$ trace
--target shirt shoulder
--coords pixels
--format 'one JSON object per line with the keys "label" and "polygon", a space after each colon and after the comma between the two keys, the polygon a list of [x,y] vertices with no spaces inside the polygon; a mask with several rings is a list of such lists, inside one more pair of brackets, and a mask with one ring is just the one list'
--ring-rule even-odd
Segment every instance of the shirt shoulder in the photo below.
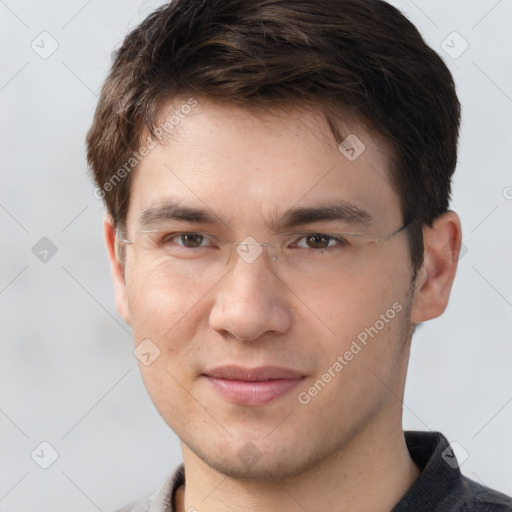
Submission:
{"label": "shirt shoulder", "polygon": [[453,449],[446,438],[440,432],[423,432],[405,431],[405,438],[410,455],[420,471],[420,475],[407,492],[392,510],[392,512],[428,511],[433,512],[512,512],[512,498],[504,494],[480,484],[462,475]]}
{"label": "shirt shoulder", "polygon": [[145,499],[134,502],[131,503],[121,508],[122,509],[118,509],[114,512],[147,512],[149,508],[150,504],[150,498]]}
{"label": "shirt shoulder", "polygon": [[512,498],[498,491],[489,488],[463,476],[462,479],[462,483],[465,490],[465,495],[467,496],[462,509],[463,512],[512,512]]}
{"label": "shirt shoulder", "polygon": [[161,486],[153,495],[131,503],[114,512],[175,512],[174,505],[174,498],[176,491],[185,482],[184,467],[182,463],[175,471],[175,472],[167,477]]}

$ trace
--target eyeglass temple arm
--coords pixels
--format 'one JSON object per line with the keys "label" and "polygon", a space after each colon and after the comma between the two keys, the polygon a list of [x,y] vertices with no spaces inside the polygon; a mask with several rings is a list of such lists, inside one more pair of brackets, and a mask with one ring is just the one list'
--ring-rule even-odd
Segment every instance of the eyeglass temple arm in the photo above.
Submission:
{"label": "eyeglass temple arm", "polygon": [[387,236],[385,238],[374,241],[377,242],[383,242],[388,240],[399,233],[407,228],[412,224],[413,220],[414,219],[412,219],[407,222],[400,228]]}

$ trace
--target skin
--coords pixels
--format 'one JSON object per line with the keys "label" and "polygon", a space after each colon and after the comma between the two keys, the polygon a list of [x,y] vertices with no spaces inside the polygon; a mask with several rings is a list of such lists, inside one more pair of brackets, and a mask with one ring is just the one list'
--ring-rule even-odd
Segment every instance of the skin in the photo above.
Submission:
{"label": "skin", "polygon": [[[237,256],[224,275],[200,279],[170,278],[165,266],[152,261],[135,247],[127,246],[124,268],[114,256],[114,227],[107,217],[104,228],[112,269],[117,309],[132,329],[136,345],[149,337],[162,353],[150,366],[139,365],[149,395],[162,416],[181,439],[187,485],[178,491],[176,510],[220,511],[301,510],[389,511],[408,490],[420,472],[409,457],[401,426],[402,402],[413,324],[440,316],[446,308],[456,270],[462,232],[458,216],[451,210],[437,219],[432,228],[424,228],[425,261],[413,284],[406,232],[367,249],[359,267],[318,282],[303,276],[291,281],[278,279],[264,254],[250,265]],[[221,233],[239,242],[249,235],[260,241],[269,239],[264,220],[281,215],[288,207],[324,204],[327,199],[343,198],[365,209],[376,218],[375,232],[384,237],[402,225],[399,197],[390,185],[386,144],[354,123],[346,133],[355,133],[367,148],[353,163],[338,151],[336,142],[318,113],[305,109],[255,115],[234,106],[218,105],[202,99],[192,113],[180,122],[171,140],[148,153],[134,173],[126,225],[128,236],[136,232],[140,212],[171,197],[192,206],[207,207],[230,223]],[[242,406],[228,402],[201,376],[207,369],[228,363],[249,367],[273,365],[294,369],[306,377],[300,387],[263,406]],[[396,302],[403,308],[306,406],[297,401],[297,392],[309,389],[350,346],[356,335],[375,323]],[[250,442],[262,457],[252,465],[243,464],[236,454]],[[315,233],[334,229],[323,222],[306,227]],[[182,231],[202,231],[192,225]]]}

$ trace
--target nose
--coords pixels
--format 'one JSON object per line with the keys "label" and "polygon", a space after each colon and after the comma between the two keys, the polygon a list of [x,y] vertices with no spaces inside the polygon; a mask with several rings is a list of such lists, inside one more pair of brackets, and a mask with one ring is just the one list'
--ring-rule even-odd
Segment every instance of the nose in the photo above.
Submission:
{"label": "nose", "polygon": [[210,327],[225,337],[231,336],[241,341],[254,341],[266,334],[283,334],[290,328],[291,318],[285,284],[278,278],[268,261],[270,255],[260,247],[245,245],[241,244],[235,253],[230,272],[216,288],[217,293],[209,317]]}

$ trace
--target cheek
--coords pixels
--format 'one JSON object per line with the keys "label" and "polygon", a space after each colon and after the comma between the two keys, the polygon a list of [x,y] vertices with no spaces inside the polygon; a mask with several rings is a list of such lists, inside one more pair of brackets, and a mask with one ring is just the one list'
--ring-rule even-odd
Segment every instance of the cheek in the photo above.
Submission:
{"label": "cheek", "polygon": [[171,418],[180,417],[187,414],[189,408],[193,405],[190,400],[191,387],[196,370],[195,347],[196,333],[206,306],[206,297],[195,288],[193,283],[182,283],[178,285],[172,285],[167,278],[157,271],[148,272],[140,267],[127,273],[126,277],[128,298],[132,319],[132,329],[134,341],[136,346],[149,340],[158,347],[158,356],[147,366],[139,359],[139,367],[144,384],[153,402],[162,416],[167,421]]}
{"label": "cheek", "polygon": [[[327,336],[321,337],[317,354],[322,363],[318,370],[318,378],[330,369],[337,376],[331,380],[336,383],[329,387],[333,390],[337,388],[341,395],[328,393],[333,401],[343,394],[349,405],[353,401],[370,399],[374,389],[383,385],[377,381],[374,373],[383,375],[385,379],[392,379],[394,370],[401,364],[403,348],[408,325],[409,283],[408,269],[404,266],[404,271],[397,272],[396,262],[381,259],[378,263],[371,263],[365,267],[365,271],[356,276],[335,282],[324,288],[324,293],[318,296],[313,306],[323,321],[331,331]],[[337,372],[332,369],[337,360],[339,364]],[[341,355],[341,362],[337,359]]]}
{"label": "cheek", "polygon": [[198,313],[205,308],[206,300],[205,291],[201,291],[194,280],[182,280],[171,283],[168,276],[160,269],[149,272],[139,268],[127,274],[127,290],[128,300],[132,321],[132,328],[135,341],[147,338],[154,338],[162,348],[176,350],[187,341],[185,333],[194,329],[198,320]]}
{"label": "cheek", "polygon": [[385,299],[382,308],[372,304],[372,311],[359,312],[358,319],[348,313],[344,316],[345,322],[339,321],[336,326],[337,334],[328,345],[325,341],[319,358],[321,362],[316,373],[301,390],[306,394],[302,395],[303,401],[309,401],[305,408],[311,416],[317,418],[318,424],[334,422],[339,431],[364,422],[378,412],[387,399],[391,389],[398,395],[401,370],[406,362],[406,353],[403,349],[407,313],[406,306],[400,300],[388,303]]}
{"label": "cheek", "polygon": [[404,307],[409,294],[410,280],[410,270],[406,256],[407,249],[405,244],[396,244],[397,247],[384,245],[378,249],[373,256],[365,261],[365,271],[356,279],[348,287],[359,292],[352,294],[353,304],[362,314],[366,323],[374,321],[397,301]]}
{"label": "cheek", "polygon": [[[371,326],[390,309],[389,316],[394,317],[397,309],[405,308],[405,302],[408,297],[408,282],[405,275],[400,276],[381,266],[375,269],[367,268],[358,275],[343,279],[334,280],[328,285],[311,294],[297,294],[308,308],[317,314],[318,319],[326,328],[326,334],[345,342],[355,337],[366,328]],[[395,303],[400,304],[393,309]],[[389,327],[386,322],[385,331]]]}

